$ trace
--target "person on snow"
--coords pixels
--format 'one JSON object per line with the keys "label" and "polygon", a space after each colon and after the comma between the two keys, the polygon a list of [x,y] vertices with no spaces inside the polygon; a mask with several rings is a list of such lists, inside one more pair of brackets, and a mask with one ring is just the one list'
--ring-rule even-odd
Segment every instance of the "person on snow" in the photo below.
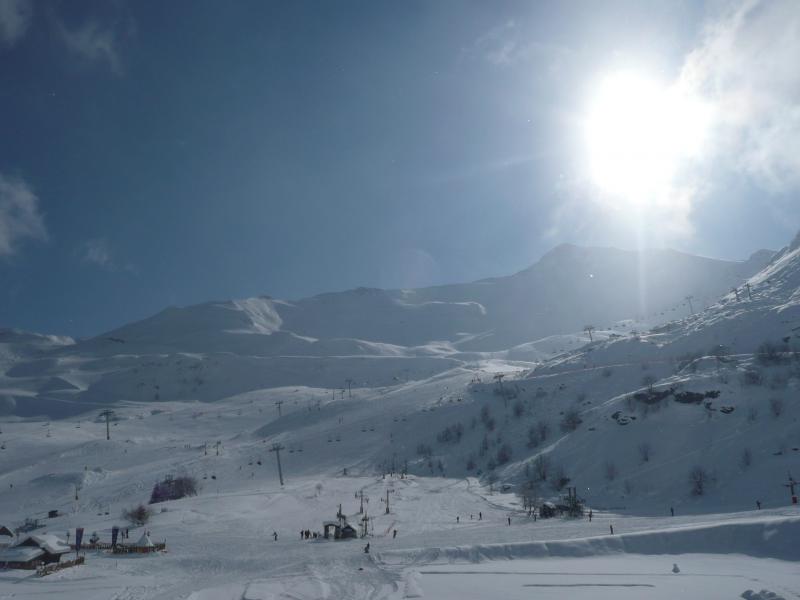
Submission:
{"label": "person on snow", "polygon": [[674,507],[670,507],[671,516],[674,517],[675,515],[674,511]]}
{"label": "person on snow", "polygon": [[457,516],[457,523],[461,522],[460,521],[460,516]]}
{"label": "person on snow", "polygon": [[274,541],[277,541],[278,537],[278,535],[276,531],[274,531],[273,534]]}
{"label": "person on snow", "polygon": [[479,512],[479,520],[482,520],[482,512]]}
{"label": "person on snow", "polygon": [[511,517],[507,517],[508,526],[512,525],[511,524]]}
{"label": "person on snow", "polygon": [[397,529],[394,529],[393,532],[393,538],[394,540],[397,536]]}
{"label": "person on snow", "polygon": [[368,554],[370,550],[370,543],[368,542],[364,548],[364,553],[366,553]]}
{"label": "person on snow", "polygon": [[588,517],[590,522],[591,522],[593,517],[593,512],[591,508],[588,515]]}
{"label": "person on snow", "polygon": [[613,524],[611,524],[610,527],[610,534],[613,535],[614,533]]}

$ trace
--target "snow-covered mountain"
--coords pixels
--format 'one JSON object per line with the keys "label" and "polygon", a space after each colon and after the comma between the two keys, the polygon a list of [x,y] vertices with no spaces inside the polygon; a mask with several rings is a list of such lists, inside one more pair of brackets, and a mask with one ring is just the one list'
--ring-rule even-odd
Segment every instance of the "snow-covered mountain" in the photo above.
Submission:
{"label": "snow-covered mountain", "polygon": [[410,379],[422,379],[477,360],[492,358],[531,361],[583,344],[582,327],[591,323],[604,335],[626,318],[630,327],[662,323],[687,310],[685,298],[691,295],[699,308],[761,269],[772,253],[761,251],[740,263],[698,257],[667,250],[649,250],[640,254],[608,248],[584,248],[562,244],[530,268],[514,275],[464,284],[409,290],[358,289],[290,302],[262,297],[173,308],[91,339],[78,341],[6,331],[0,349],[0,411],[21,415],[47,414],[52,416],[79,413],[107,403],[176,400],[214,401],[251,390],[294,385],[341,389],[348,379],[358,387],[379,387]]}
{"label": "snow-covered mountain", "polygon": [[648,250],[640,253],[609,248],[583,248],[565,243],[551,251],[533,266],[514,275],[461,284],[406,290],[356,289],[289,302],[265,297],[168,309],[148,319],[122,327],[83,344],[97,351],[108,347],[115,354],[123,342],[140,351],[227,352],[261,355],[301,354],[318,356],[386,352],[386,347],[366,346],[348,340],[358,340],[407,347],[421,346],[436,341],[450,341],[463,351],[498,351],[552,335],[578,331],[589,322],[602,326],[624,319],[638,318],[654,324],[674,319],[690,294],[699,308],[711,302],[765,266],[773,253],[761,250],[742,263],[693,256],[669,250]]}

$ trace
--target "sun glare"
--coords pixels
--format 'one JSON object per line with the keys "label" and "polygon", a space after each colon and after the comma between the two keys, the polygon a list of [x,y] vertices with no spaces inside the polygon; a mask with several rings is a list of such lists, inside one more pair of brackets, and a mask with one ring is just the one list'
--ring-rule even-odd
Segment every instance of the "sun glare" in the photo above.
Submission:
{"label": "sun glare", "polygon": [[687,160],[700,155],[710,120],[709,109],[701,100],[682,91],[676,86],[670,87],[635,72],[617,72],[603,79],[597,87],[586,120],[586,135],[589,157],[589,167],[592,179],[602,190],[631,204],[642,206],[668,201],[668,193],[680,169]]}

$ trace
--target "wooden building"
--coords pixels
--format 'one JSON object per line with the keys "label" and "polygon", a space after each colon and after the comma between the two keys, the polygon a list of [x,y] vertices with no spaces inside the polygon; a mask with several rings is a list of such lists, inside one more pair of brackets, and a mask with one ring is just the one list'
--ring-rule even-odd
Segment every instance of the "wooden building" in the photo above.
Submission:
{"label": "wooden building", "polygon": [[50,534],[37,534],[24,536],[19,543],[0,551],[0,567],[12,569],[35,569],[41,565],[59,562],[62,555],[70,553],[70,547],[60,540],[57,536]]}

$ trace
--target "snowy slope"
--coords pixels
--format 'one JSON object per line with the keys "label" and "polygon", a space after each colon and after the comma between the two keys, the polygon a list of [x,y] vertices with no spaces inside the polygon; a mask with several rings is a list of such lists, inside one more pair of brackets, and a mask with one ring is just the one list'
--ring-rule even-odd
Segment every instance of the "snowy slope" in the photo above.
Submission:
{"label": "snowy slope", "polygon": [[[727,294],[696,316],[646,329],[644,321],[598,322],[592,343],[577,328],[491,352],[463,352],[463,345],[480,344],[481,334],[417,345],[299,334],[278,301],[263,299],[166,311],[151,319],[84,342],[7,334],[0,394],[13,403],[0,431],[0,513],[12,528],[29,516],[43,519],[43,531],[62,535],[80,526],[107,541],[124,508],[146,500],[155,481],[167,475],[189,474],[201,484],[199,496],[165,503],[147,526],[154,541],[167,540],[167,555],[129,558],[88,551],[86,565],[39,579],[21,571],[0,572],[0,596],[81,598],[396,599],[411,597],[563,597],[565,584],[574,598],[676,597],[726,598],[765,589],[796,598],[798,508],[790,506],[783,483],[800,458],[797,360],[792,350],[800,276],[800,249],[794,244],[749,279],[753,298]],[[518,493],[531,481],[536,499],[557,499],[559,466],[594,510],[594,520],[534,520],[523,511]],[[366,493],[372,554],[364,555],[362,542],[300,541],[299,529],[320,529],[340,505],[352,523],[359,523],[357,491]],[[699,464],[708,474],[703,495],[692,494],[687,474]],[[270,349],[286,342],[330,350],[283,356]],[[98,411],[111,403],[116,412],[109,442]],[[758,354],[762,341],[787,338],[789,350]],[[285,486],[278,484],[274,444],[280,443]],[[581,421],[572,432],[559,426],[572,408]],[[720,392],[699,402],[683,392]],[[546,457],[547,477],[539,480],[537,458]],[[407,480],[381,473],[408,467]],[[19,417],[37,413],[36,404],[54,420]],[[544,440],[539,436],[538,423],[550,426]],[[658,402],[645,395],[652,391],[666,393]],[[778,416],[773,409],[775,397],[782,399]],[[44,519],[55,508],[61,516]]]}

